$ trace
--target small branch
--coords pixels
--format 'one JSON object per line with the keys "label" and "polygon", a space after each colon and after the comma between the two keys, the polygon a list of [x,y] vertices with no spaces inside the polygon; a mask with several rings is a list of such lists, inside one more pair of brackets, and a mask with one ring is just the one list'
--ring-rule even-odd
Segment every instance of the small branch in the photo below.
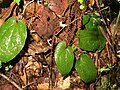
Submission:
{"label": "small branch", "polygon": [[115,38],[115,33],[117,29],[118,24],[120,19],[120,9],[116,20],[115,28],[113,29],[115,29],[113,34],[113,38]]}
{"label": "small branch", "polygon": [[12,84],[19,90],[21,90],[23,89],[16,84],[16,83],[11,80],[6,76],[1,73],[0,72],[0,76],[1,76],[11,83]]}
{"label": "small branch", "polygon": [[24,89],[29,86],[37,82],[33,82],[29,83],[29,84],[22,87],[22,89]]}
{"label": "small branch", "polygon": [[102,20],[108,33],[110,37],[112,35],[108,27],[107,26],[107,25],[104,19],[101,11],[100,8],[98,1],[99,0],[95,0],[97,7],[102,18]]}
{"label": "small branch", "polygon": [[23,10],[22,15],[26,14],[25,13],[25,11],[28,5],[34,2],[34,0],[33,0],[29,2],[25,5],[25,6]]}
{"label": "small branch", "polygon": [[100,30],[108,43],[109,43],[109,44],[112,48],[112,45],[110,41],[106,35],[104,31],[100,25]]}
{"label": "small branch", "polygon": [[81,16],[77,18],[70,22],[71,23],[65,24],[65,26],[61,28],[59,32],[56,34],[55,33],[56,37],[64,28],[73,23],[79,19],[81,19],[82,16]]}

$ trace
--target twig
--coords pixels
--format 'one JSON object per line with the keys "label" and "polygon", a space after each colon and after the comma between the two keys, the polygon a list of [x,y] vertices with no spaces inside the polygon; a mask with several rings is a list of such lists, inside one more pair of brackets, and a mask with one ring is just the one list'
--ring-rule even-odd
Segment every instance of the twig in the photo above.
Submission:
{"label": "twig", "polygon": [[113,34],[113,38],[115,38],[115,32],[116,32],[119,21],[120,17],[120,9],[117,17],[115,26]]}
{"label": "twig", "polygon": [[0,76],[1,76],[11,83],[12,84],[19,90],[21,90],[23,89],[16,84],[16,83],[11,80],[6,76],[1,73],[0,72]]}
{"label": "twig", "polygon": [[105,21],[101,12],[100,7],[98,1],[99,0],[95,0],[97,7],[102,18],[102,20],[108,33],[110,37],[112,35],[108,27],[107,26],[106,22]]}
{"label": "twig", "polygon": [[56,37],[64,28],[78,20],[79,19],[81,19],[81,16],[75,19],[71,22],[67,24],[66,23],[64,27],[63,26],[61,30],[60,28],[60,30],[56,35],[55,33]]}
{"label": "twig", "polygon": [[22,89],[24,89],[29,86],[37,82],[33,82],[29,83],[29,84],[22,87]]}
{"label": "twig", "polygon": [[29,2],[25,5],[25,6],[23,10],[22,15],[26,14],[25,13],[25,11],[28,5],[34,2],[34,0],[33,0]]}
{"label": "twig", "polygon": [[112,48],[112,45],[110,41],[106,35],[104,31],[100,25],[100,30],[107,41]]}

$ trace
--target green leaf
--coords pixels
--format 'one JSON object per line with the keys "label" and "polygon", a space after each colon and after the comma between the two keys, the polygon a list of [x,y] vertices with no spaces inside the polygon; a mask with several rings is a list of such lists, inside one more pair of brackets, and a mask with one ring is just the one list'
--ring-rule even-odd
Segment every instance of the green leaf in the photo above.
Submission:
{"label": "green leaf", "polygon": [[85,24],[85,28],[88,30],[96,30],[100,24],[101,22],[100,16],[98,16],[95,14],[88,14],[83,16],[83,22],[82,20],[83,24],[84,26]]}
{"label": "green leaf", "polygon": [[73,52],[78,49],[77,48],[75,45],[74,45],[72,45],[72,50]]}
{"label": "green leaf", "polygon": [[83,10],[85,7],[85,3],[83,3],[80,5],[80,9]]}
{"label": "green leaf", "polygon": [[0,70],[2,67],[2,62],[0,60]]}
{"label": "green leaf", "polygon": [[81,49],[88,51],[93,51],[97,50],[101,51],[104,47],[106,43],[106,39],[105,38],[100,31],[100,30],[93,31],[91,30],[81,30],[80,32],[79,41],[79,45]]}
{"label": "green leaf", "polygon": [[101,18],[98,14],[97,16],[97,12],[96,14],[92,14],[90,15],[92,19],[93,18],[98,25],[101,23]]}
{"label": "green leaf", "polygon": [[14,0],[14,2],[15,2],[19,5],[21,0]]}
{"label": "green leaf", "polygon": [[68,0],[68,2],[69,4],[71,0]]}
{"label": "green leaf", "polygon": [[90,18],[90,15],[88,14],[83,16],[83,20],[82,21],[83,25],[87,24]]}
{"label": "green leaf", "polygon": [[77,1],[81,4],[84,3],[84,0],[79,0]]}
{"label": "green leaf", "polygon": [[99,39],[99,46],[98,50],[101,51],[104,47],[106,43],[106,39],[105,38],[102,34],[100,30],[98,31],[99,35],[98,37]]}
{"label": "green leaf", "polygon": [[92,59],[86,54],[82,54],[79,59],[79,60],[76,61],[75,67],[77,72],[81,79],[82,80],[86,83],[91,83],[92,82],[96,79],[97,75],[97,70],[95,65]]}
{"label": "green leaf", "polygon": [[55,52],[55,59],[56,61],[58,57],[62,52],[65,48],[66,46],[66,42],[64,41],[60,42],[59,43],[56,47]]}
{"label": "green leaf", "polygon": [[68,74],[71,70],[73,66],[74,60],[74,56],[73,52],[72,47],[68,46],[67,48],[66,46],[66,42],[64,41],[61,42],[60,41],[56,47],[55,52],[55,61],[59,71],[61,72],[62,76],[64,76]]}
{"label": "green leaf", "polygon": [[8,19],[0,28],[0,61],[5,62],[7,62],[14,58],[15,56],[19,54],[23,47],[24,46],[27,35],[26,27],[25,23],[21,20],[17,20],[19,21],[17,23],[14,17],[12,17]]}
{"label": "green leaf", "polygon": [[85,26],[87,30],[96,30],[100,24],[100,19],[98,18],[91,17],[90,20]]}
{"label": "green leaf", "polygon": [[97,40],[99,40],[97,31],[81,30],[80,32],[80,36],[79,39],[80,37],[79,44],[80,48],[87,51],[94,51],[99,48],[99,41]]}
{"label": "green leaf", "polygon": [[105,37],[104,37],[99,29],[101,29],[99,27],[101,23],[101,21],[100,17],[94,14],[86,14],[88,15],[84,15],[83,18],[83,25],[85,25],[85,30],[81,30],[80,32],[79,41],[79,45],[81,49],[88,51],[93,51],[97,50],[101,51],[104,47],[106,43],[106,41]]}
{"label": "green leaf", "polygon": [[89,22],[89,23],[86,24],[85,27],[87,30],[96,30],[97,26],[98,25],[95,25],[92,18],[91,18]]}

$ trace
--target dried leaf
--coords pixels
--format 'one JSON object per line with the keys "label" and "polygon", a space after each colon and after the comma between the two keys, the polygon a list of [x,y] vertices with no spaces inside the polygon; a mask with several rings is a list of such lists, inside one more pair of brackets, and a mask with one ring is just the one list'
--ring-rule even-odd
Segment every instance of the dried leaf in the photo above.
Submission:
{"label": "dried leaf", "polygon": [[50,8],[48,8],[43,5],[42,4],[39,8],[38,13],[37,11],[38,18],[37,16],[32,25],[34,30],[38,33],[40,37],[45,38],[47,38],[52,35],[58,23],[58,17],[57,19],[56,15],[55,15],[51,12],[52,11],[48,9]]}
{"label": "dried leaf", "polygon": [[64,11],[68,6],[68,0],[47,0],[48,2],[48,7],[53,11],[59,16],[63,16],[62,15]]}

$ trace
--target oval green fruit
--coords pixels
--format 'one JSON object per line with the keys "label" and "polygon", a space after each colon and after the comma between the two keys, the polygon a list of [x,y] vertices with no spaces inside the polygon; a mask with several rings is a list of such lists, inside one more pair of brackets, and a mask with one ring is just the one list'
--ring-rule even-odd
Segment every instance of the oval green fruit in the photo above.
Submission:
{"label": "oval green fruit", "polygon": [[82,54],[79,59],[79,60],[76,61],[75,67],[77,72],[81,79],[82,80],[86,83],[91,83],[92,82],[96,79],[97,75],[97,70],[95,65],[92,59],[86,54]]}

